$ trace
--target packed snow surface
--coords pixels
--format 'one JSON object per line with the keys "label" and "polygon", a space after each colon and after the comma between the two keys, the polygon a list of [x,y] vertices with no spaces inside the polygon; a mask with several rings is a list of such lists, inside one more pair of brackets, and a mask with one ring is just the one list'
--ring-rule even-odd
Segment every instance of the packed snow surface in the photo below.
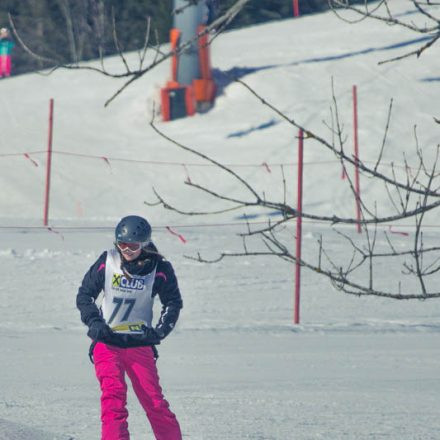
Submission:
{"label": "packed snow surface", "polygon": [[[153,224],[154,241],[176,270],[185,305],[175,331],[160,345],[158,365],[164,392],[181,424],[184,438],[197,440],[440,439],[440,346],[440,301],[409,301],[351,297],[336,290],[324,277],[302,269],[301,325],[293,325],[294,266],[275,257],[226,259],[217,264],[202,264],[186,256],[216,258],[222,253],[243,250],[238,234],[246,231],[243,214],[262,226],[273,213],[262,210],[229,211],[217,216],[189,217],[143,203],[155,201],[153,187],[166,201],[185,211],[218,210],[231,206],[184,184],[188,179],[229,196],[252,200],[250,193],[227,174],[160,137],[149,125],[158,91],[169,77],[170,64],[165,62],[126,89],[108,108],[103,104],[123,83],[88,71],[57,70],[50,75],[29,74],[0,81],[0,185],[0,269],[2,275],[0,337],[2,356],[0,371],[0,440],[95,440],[100,437],[99,387],[87,355],[89,342],[75,306],[75,295],[85,272],[102,251],[112,246],[114,225],[126,214],[144,214]],[[272,104],[303,125],[330,139],[332,84],[347,139],[347,149],[352,148],[352,85],[358,88],[361,160],[374,163],[382,144],[390,99],[394,105],[381,167],[403,164],[404,153],[410,167],[417,160],[416,143],[423,150],[428,164],[434,156],[439,130],[433,118],[437,117],[440,87],[438,44],[419,57],[378,65],[382,61],[421,47],[421,36],[403,28],[369,20],[350,25],[329,12],[228,32],[214,40],[211,56],[220,93],[211,111],[167,124],[156,118],[157,127],[176,140],[228,165],[271,199],[296,204],[297,131],[232,78],[237,76]],[[317,143],[305,140],[304,211],[354,217],[354,202],[347,180],[341,180],[341,164]],[[323,224],[304,222],[303,257],[317,260],[319,236],[325,237],[325,246],[342,265],[351,255],[347,242]],[[51,97],[55,103],[50,215],[50,229],[41,228],[45,185],[48,102]],[[421,287],[401,273],[401,267],[385,261],[375,272],[377,285],[395,289],[399,281],[417,293]],[[409,245],[415,233],[412,221],[378,228],[378,248],[385,248],[384,231],[388,231],[398,249]],[[129,392],[130,430],[133,440],[154,437],[134,395]],[[393,212],[386,192],[377,182],[361,176],[361,187],[366,201],[384,212]],[[423,237],[426,245],[438,245],[438,213],[427,218],[430,227]],[[417,20],[411,1],[393,0],[399,16]],[[283,231],[285,241],[295,248],[293,223]],[[109,71],[122,70],[119,59],[111,58],[105,62]],[[362,240],[351,226],[341,230],[353,240]],[[438,283],[434,274],[430,287],[434,292]],[[130,63],[136,65],[136,54],[129,54]],[[261,250],[261,242],[250,244]],[[284,195],[283,175],[287,183]]]}

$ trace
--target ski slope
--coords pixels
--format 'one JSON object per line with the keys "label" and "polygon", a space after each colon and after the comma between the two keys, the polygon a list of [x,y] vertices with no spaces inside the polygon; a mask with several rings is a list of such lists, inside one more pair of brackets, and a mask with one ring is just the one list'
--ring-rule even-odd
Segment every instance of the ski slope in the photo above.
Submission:
{"label": "ski slope", "polygon": [[[336,291],[323,277],[303,271],[300,326],[293,326],[293,266],[276,259],[245,258],[208,265],[185,258],[199,253],[213,259],[224,251],[240,251],[243,213],[262,223],[272,213],[261,210],[225,213],[218,216],[188,217],[143,204],[154,201],[154,189],[182,210],[217,210],[228,206],[183,184],[188,178],[234,197],[250,197],[235,180],[158,136],[150,126],[153,102],[169,75],[170,65],[165,62],[126,89],[108,108],[103,104],[123,83],[88,71],[57,70],[51,74],[29,74],[0,81],[0,185],[0,268],[2,277],[0,336],[3,358],[0,368],[0,440],[96,440],[100,434],[98,385],[87,356],[89,342],[75,306],[76,291],[86,270],[113,241],[112,230],[119,218],[130,213],[144,215],[152,222],[155,244],[175,265],[185,306],[176,329],[160,346],[159,370],[165,394],[181,424],[184,437],[192,440],[439,439],[440,302],[434,301],[399,302],[375,298],[353,298]],[[417,140],[429,162],[438,143],[438,99],[440,90],[439,49],[436,45],[419,58],[377,65],[381,61],[417,48],[421,37],[405,29],[366,20],[351,26],[329,12],[227,32],[213,41],[212,60],[220,92],[212,111],[169,123],[155,122],[167,135],[224,163],[276,201],[283,198],[281,164],[288,184],[286,198],[296,204],[296,131],[230,77],[236,75],[284,113],[327,138],[332,100],[332,80],[350,149],[352,134],[351,86],[358,86],[361,159],[374,162],[380,150],[390,98],[394,106],[383,163],[402,163],[404,153],[410,165],[416,161],[414,128],[417,124]],[[317,214],[354,215],[354,201],[337,161],[318,145],[306,140],[304,210]],[[49,230],[42,228],[45,177],[48,101],[55,99],[53,159]],[[321,233],[339,261],[347,258],[347,245],[320,224],[304,223],[304,257],[317,258],[316,242]],[[129,429],[134,440],[154,437],[133,393],[129,393]],[[365,200],[391,211],[385,190],[372,180],[360,178]],[[377,282],[388,288],[402,278],[399,267],[386,265],[377,269]],[[438,243],[438,213],[429,216],[425,244]],[[407,246],[414,231],[411,223],[392,225],[409,236],[395,234],[395,246]],[[393,0],[400,16],[418,20],[409,1]],[[118,58],[105,59],[109,71],[122,71]],[[286,238],[293,242],[294,229],[285,230]],[[136,54],[129,54],[130,63],[136,65]],[[356,233],[347,227],[344,231],[355,239]],[[377,246],[386,246],[382,235]]]}

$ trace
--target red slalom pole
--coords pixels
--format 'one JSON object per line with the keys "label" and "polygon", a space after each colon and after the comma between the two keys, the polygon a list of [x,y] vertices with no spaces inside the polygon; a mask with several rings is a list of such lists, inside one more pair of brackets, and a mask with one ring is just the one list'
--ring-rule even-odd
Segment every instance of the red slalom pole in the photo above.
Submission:
{"label": "red slalom pole", "polygon": [[54,101],[51,97],[49,105],[49,118],[48,141],[47,153],[46,176],[45,196],[44,211],[44,215],[43,222],[44,226],[48,226],[49,208],[50,182],[51,176],[51,170],[52,150],[53,128],[53,119]]}
{"label": "red slalom pole", "polygon": [[299,15],[299,0],[293,0],[293,11],[294,17],[298,17]]}
{"label": "red slalom pole", "polygon": [[356,204],[357,230],[361,234],[361,217],[360,194],[360,190],[359,167],[359,154],[358,131],[358,113],[357,102],[358,104],[357,95],[357,87],[355,84],[352,89],[353,97],[353,115],[354,137],[354,146],[355,168],[355,182]]}
{"label": "red slalom pole", "polygon": [[296,252],[295,275],[295,297],[294,320],[294,324],[299,324],[300,320],[300,287],[301,265],[300,263],[301,259],[302,235],[302,205],[303,183],[303,130],[300,128],[298,138],[299,139],[298,146],[298,171],[297,194],[296,243]]}

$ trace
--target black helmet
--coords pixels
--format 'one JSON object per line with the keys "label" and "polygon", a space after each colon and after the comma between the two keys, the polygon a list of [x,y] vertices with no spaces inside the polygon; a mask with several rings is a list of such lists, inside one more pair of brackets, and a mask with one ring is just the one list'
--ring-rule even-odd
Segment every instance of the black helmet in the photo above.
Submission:
{"label": "black helmet", "polygon": [[151,235],[152,231],[150,224],[143,217],[133,215],[122,218],[116,227],[115,232],[115,236],[116,242],[128,242],[126,243],[134,242],[149,243],[151,239]]}

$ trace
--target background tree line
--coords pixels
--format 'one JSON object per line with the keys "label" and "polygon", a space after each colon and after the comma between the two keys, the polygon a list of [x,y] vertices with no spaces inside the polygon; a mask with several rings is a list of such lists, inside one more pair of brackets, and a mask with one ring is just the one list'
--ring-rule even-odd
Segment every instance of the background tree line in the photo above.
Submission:
{"label": "background tree line", "polygon": [[[17,31],[22,39],[32,51],[42,56],[40,60],[31,56],[17,44],[13,52],[13,74],[17,74],[51,67],[51,63],[45,60],[44,57],[55,60],[60,64],[71,63],[116,54],[117,50],[114,41],[114,28],[116,32],[121,51],[130,51],[142,48],[144,44],[148,17],[151,17],[151,27],[150,44],[167,43],[169,36],[169,30],[172,25],[172,0],[30,0],[2,0],[0,4],[0,27],[10,27],[8,13],[12,16]],[[293,0],[251,0],[229,26],[229,28],[241,27],[272,20],[292,17]],[[302,15],[321,11],[328,8],[328,0],[300,0],[300,10]],[[237,0],[218,0],[218,16],[229,8]]]}

